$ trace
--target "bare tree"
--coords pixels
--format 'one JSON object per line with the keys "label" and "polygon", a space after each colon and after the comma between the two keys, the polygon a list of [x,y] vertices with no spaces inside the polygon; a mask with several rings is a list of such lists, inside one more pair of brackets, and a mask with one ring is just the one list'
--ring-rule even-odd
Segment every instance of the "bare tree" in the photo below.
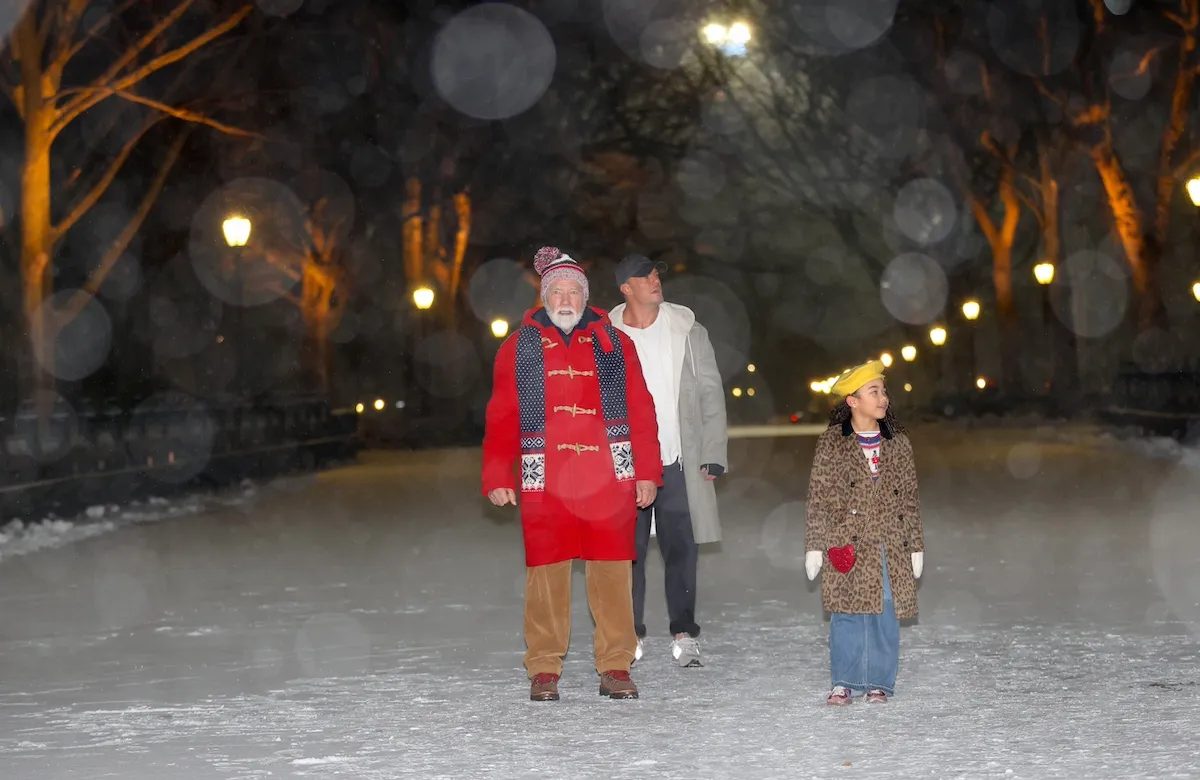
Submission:
{"label": "bare tree", "polygon": [[[1128,260],[1137,301],[1138,329],[1162,328],[1167,322],[1158,275],[1168,239],[1172,210],[1181,194],[1180,184],[1200,165],[1200,150],[1187,151],[1184,143],[1200,61],[1196,57],[1197,36],[1200,31],[1200,0],[1176,0],[1159,8],[1138,7],[1134,12],[1143,28],[1151,32],[1135,57],[1116,58],[1120,46],[1129,36],[1111,23],[1103,0],[1088,0],[1085,6],[1086,39],[1074,67],[1054,73],[1047,69],[1030,74],[1044,98],[1057,107],[1074,132],[1076,142],[1086,151],[1104,186],[1114,230]],[[1117,140],[1122,113],[1114,106],[1114,83],[1142,78],[1148,81],[1155,70],[1167,74],[1167,88],[1153,94],[1169,103],[1158,136],[1158,163],[1142,169],[1130,163]],[[1053,34],[1043,15],[1040,26]]]}
{"label": "bare tree", "polygon": [[[53,331],[75,316],[98,290],[147,217],[189,137],[186,129],[176,132],[133,213],[109,245],[103,247],[89,278],[50,323],[40,310],[51,291],[55,250],[67,233],[102,198],[145,136],[164,119],[172,118],[234,134],[242,132],[217,121],[195,107],[172,103],[187,73],[166,89],[165,99],[151,96],[146,88],[153,75],[185,59],[239,25],[253,9],[245,3],[216,24],[177,37],[197,0],[175,0],[165,13],[153,3],[124,0],[107,13],[89,14],[89,0],[34,0],[22,14],[8,39],[8,59],[0,70],[0,82],[22,122],[25,142],[20,191],[20,261],[23,307],[33,354],[45,362],[52,359]],[[145,118],[85,191],[66,204],[59,202],[60,188],[52,175],[55,143],[69,127],[112,97],[142,107]],[[116,42],[116,56],[100,67],[96,59]],[[35,368],[31,380],[39,387],[49,376]],[[132,18],[140,5],[146,5],[144,17]]]}

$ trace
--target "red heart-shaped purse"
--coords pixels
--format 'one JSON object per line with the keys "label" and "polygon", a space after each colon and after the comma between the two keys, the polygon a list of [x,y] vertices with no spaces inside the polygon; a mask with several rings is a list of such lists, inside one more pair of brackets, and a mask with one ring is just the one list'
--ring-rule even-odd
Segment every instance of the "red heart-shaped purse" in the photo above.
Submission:
{"label": "red heart-shaped purse", "polygon": [[852,544],[848,544],[842,547],[830,548],[827,552],[831,565],[838,571],[842,573],[848,573],[853,567],[856,560],[855,550]]}

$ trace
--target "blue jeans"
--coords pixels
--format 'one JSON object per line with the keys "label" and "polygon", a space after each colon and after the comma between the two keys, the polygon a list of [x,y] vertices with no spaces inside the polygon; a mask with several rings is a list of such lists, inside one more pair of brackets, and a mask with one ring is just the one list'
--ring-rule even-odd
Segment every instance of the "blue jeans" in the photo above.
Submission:
{"label": "blue jeans", "polygon": [[857,692],[879,689],[889,696],[893,695],[899,660],[899,622],[895,614],[885,551],[881,551],[883,566],[884,597],[882,614],[862,614],[832,613],[830,628],[830,658],[832,685],[845,687]]}

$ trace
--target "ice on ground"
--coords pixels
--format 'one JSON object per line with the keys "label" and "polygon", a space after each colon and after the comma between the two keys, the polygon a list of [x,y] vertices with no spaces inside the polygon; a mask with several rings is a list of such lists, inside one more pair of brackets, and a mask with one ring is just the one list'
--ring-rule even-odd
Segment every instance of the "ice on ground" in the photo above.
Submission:
{"label": "ice on ground", "polygon": [[704,669],[680,669],[671,662],[659,555],[649,556],[648,648],[633,672],[643,698],[620,703],[598,697],[582,568],[574,573],[572,642],[557,703],[530,703],[522,663],[523,562],[518,514],[492,507],[478,497],[478,450],[369,454],[356,466],[321,474],[291,490],[263,491],[252,507],[229,507],[173,523],[136,524],[78,543],[6,560],[0,570],[0,760],[5,780],[116,776],[130,780],[216,778],[667,778],[1192,778],[1200,761],[1200,580],[1194,574],[1200,531],[1192,508],[1200,476],[1181,465],[1020,429],[963,431],[932,425],[913,429],[926,530],[926,566],[919,590],[921,619],[902,629],[901,677],[889,704],[828,708],[827,622],[821,614],[818,586],[803,577],[803,506],[813,442],[811,438],[731,440],[731,470],[720,485],[724,541],[702,552],[698,593]]}

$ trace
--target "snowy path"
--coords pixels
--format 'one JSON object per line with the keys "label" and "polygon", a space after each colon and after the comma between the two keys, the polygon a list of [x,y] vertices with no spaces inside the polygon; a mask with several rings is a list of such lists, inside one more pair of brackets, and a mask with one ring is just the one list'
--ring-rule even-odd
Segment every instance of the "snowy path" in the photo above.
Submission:
{"label": "snowy path", "polygon": [[576,577],[574,639],[558,704],[531,704],[521,666],[521,549],[515,516],[477,500],[477,451],[365,455],[360,466],[264,487],[252,500],[204,514],[133,527],[0,562],[0,776],[3,780],[228,778],[703,777],[1167,778],[1200,776],[1200,525],[1193,507],[1200,480],[1193,469],[1028,431],[961,432],[932,426],[914,432],[923,487],[928,548],[919,625],[903,629],[899,694],[885,707],[826,708],[827,636],[815,586],[803,577],[802,503],[813,439],[742,439],[731,443],[735,469],[721,492],[726,542],[701,556],[700,599],[706,669],[678,670],[667,663],[660,562],[652,553],[648,615],[654,644],[634,671],[642,699],[615,703],[597,696],[581,570]]}

